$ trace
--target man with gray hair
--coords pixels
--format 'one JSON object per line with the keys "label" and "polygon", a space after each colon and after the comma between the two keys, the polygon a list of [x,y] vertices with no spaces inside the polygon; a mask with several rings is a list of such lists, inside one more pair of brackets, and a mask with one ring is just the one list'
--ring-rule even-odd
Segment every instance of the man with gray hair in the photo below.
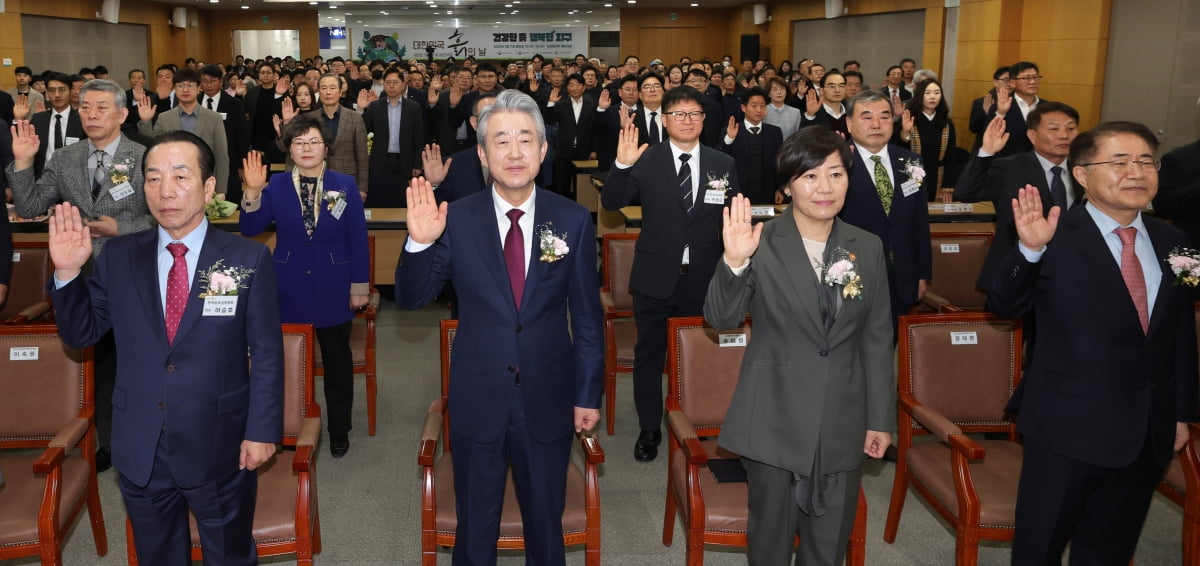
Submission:
{"label": "man with gray hair", "polygon": [[437,203],[431,184],[423,177],[413,179],[407,192],[409,234],[396,275],[396,301],[405,309],[419,309],[434,298],[449,279],[459,292],[459,324],[450,366],[450,440],[453,445],[457,525],[453,564],[495,564],[506,478],[510,465],[521,512],[528,564],[564,565],[562,521],[573,432],[593,429],[598,420],[603,386],[602,316],[595,270],[596,243],[590,213],[582,206],[534,184],[547,148],[544,123],[535,100],[517,90],[505,90],[479,115],[477,153],[492,179],[490,190],[477,192],[452,203]]}
{"label": "man with gray hair", "polygon": [[[6,170],[18,214],[26,218],[46,214],[49,208],[60,202],[74,204],[90,232],[93,259],[101,253],[103,245],[113,237],[153,228],[156,224],[148,209],[144,195],[141,166],[145,147],[122,135],[121,127],[128,114],[124,89],[110,80],[94,79],[82,86],[78,110],[87,139],[85,143],[75,143],[54,151],[39,177],[35,181],[34,160],[39,148],[39,138],[31,121],[17,121],[12,128],[12,152],[15,159]],[[111,400],[116,370],[112,334],[108,333],[97,343],[95,353],[98,450],[96,460],[98,472],[110,467]],[[90,272],[91,262],[84,269]]]}

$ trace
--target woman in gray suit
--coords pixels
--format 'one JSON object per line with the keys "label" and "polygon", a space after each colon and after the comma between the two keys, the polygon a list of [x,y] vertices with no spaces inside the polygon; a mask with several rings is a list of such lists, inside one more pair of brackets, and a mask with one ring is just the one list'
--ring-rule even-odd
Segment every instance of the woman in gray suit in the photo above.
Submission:
{"label": "woman in gray suit", "polygon": [[752,226],[749,200],[735,196],[723,217],[724,256],[709,286],[704,309],[706,320],[716,328],[735,328],[749,310],[755,330],[745,353],[740,379],[719,440],[720,446],[741,455],[747,473],[749,494],[749,564],[778,566],[790,562],[795,534],[802,540],[794,562],[799,566],[841,564],[854,520],[864,457],[883,457],[896,423],[896,386],[893,365],[890,301],[882,246],[877,237],[838,219],[849,184],[850,149],[838,135],[824,128],[805,128],[788,138],[780,150],[776,168],[793,203],[778,220]]}

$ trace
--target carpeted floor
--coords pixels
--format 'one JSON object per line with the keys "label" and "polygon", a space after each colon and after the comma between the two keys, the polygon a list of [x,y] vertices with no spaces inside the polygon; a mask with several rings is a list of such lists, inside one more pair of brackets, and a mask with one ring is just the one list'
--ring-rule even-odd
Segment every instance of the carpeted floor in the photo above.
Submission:
{"label": "carpeted floor", "polygon": [[[323,439],[318,462],[324,549],[314,562],[321,565],[419,565],[419,472],[415,458],[425,410],[439,391],[437,320],[449,315],[444,306],[432,305],[420,312],[404,312],[386,302],[378,323],[379,419],[377,437],[367,437],[363,380],[356,381],[355,429],[351,433],[352,448],[344,459],[333,460]],[[602,466],[601,491],[603,522],[602,563],[606,565],[684,565],[684,538],[677,521],[673,547],[662,546],[666,453],[653,463],[638,463],[631,457],[636,431],[630,376],[618,376],[617,435],[599,434],[608,462]],[[870,462],[864,480],[868,504],[867,565],[907,566],[952,565],[955,543],[952,530],[915,495],[907,497],[896,543],[889,545],[881,539],[891,489],[894,464]],[[113,470],[99,476],[109,543],[108,556],[98,558],[85,518],[76,525],[65,548],[65,565],[125,565],[124,513]],[[1136,557],[1138,566],[1179,565],[1182,510],[1156,494]],[[708,547],[705,565],[745,565],[744,550]],[[984,542],[980,552],[980,566],[1009,564],[1008,544]],[[583,547],[568,551],[568,564],[583,565]],[[503,553],[500,564],[524,564],[521,553]],[[37,564],[36,558],[0,561],[0,566]],[[290,559],[264,559],[268,564],[294,564]],[[448,549],[439,555],[441,564],[451,563]]]}

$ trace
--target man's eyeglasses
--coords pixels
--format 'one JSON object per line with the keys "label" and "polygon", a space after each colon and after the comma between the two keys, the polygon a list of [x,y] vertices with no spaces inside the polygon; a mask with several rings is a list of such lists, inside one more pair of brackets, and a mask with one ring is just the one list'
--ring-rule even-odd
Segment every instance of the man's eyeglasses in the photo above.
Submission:
{"label": "man's eyeglasses", "polygon": [[396,80],[392,79],[394,80],[386,80],[382,82],[386,86],[399,86],[404,84],[404,81],[400,80]]}
{"label": "man's eyeglasses", "polygon": [[310,148],[319,148],[324,145],[324,141],[320,139],[314,139],[306,140],[294,139],[291,144],[294,147],[305,149]]}
{"label": "man's eyeglasses", "polygon": [[692,111],[688,112],[682,111],[674,111],[670,112],[663,112],[664,115],[672,117],[675,122],[682,122],[688,119],[695,121],[701,120],[705,114],[703,111]]}
{"label": "man's eyeglasses", "polygon": [[664,87],[658,84],[646,84],[641,87],[641,90],[646,91],[653,91],[660,90]]}
{"label": "man's eyeglasses", "polygon": [[839,84],[827,83],[823,88],[828,88],[834,90],[841,90],[846,88],[846,84]]}
{"label": "man's eyeglasses", "polygon": [[1116,172],[1121,173],[1132,173],[1138,170],[1144,173],[1152,173],[1160,170],[1162,163],[1160,160],[1109,160],[1111,161],[1095,162],[1080,164],[1080,166],[1107,165]]}
{"label": "man's eyeglasses", "polygon": [[1019,76],[1012,80],[1017,80],[1027,82],[1033,82],[1041,80],[1044,77],[1041,75],[1030,75],[1026,76]]}

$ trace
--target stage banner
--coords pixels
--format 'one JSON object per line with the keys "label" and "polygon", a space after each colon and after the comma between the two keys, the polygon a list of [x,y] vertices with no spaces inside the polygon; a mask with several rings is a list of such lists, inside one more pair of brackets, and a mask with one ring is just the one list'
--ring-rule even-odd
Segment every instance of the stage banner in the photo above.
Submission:
{"label": "stage banner", "polygon": [[538,53],[548,59],[556,57],[571,58],[577,53],[588,53],[588,30],[584,27],[554,29],[532,26],[505,26],[500,28],[484,27],[462,28],[422,27],[418,28],[395,28],[365,27],[351,28],[349,35],[354,51],[354,58],[364,60],[381,59],[385,61],[414,59],[425,60],[429,57],[428,48],[433,47],[433,58],[440,60],[452,56],[460,60],[470,56],[480,59],[526,59]]}

